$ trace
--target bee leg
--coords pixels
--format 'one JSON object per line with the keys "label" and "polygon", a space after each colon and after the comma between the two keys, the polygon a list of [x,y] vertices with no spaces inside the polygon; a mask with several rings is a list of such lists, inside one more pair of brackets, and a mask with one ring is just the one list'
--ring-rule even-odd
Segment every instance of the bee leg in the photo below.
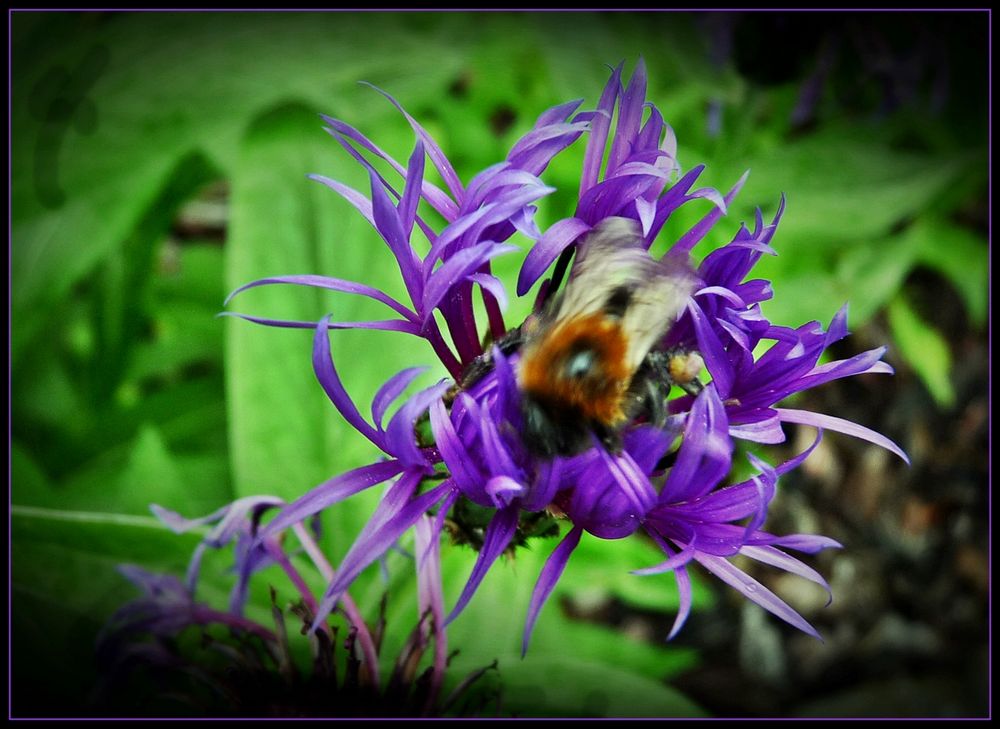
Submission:
{"label": "bee leg", "polygon": [[506,357],[519,349],[523,343],[524,339],[524,334],[521,325],[517,327],[509,330],[495,344]]}
{"label": "bee leg", "polygon": [[672,382],[668,369],[668,357],[662,352],[651,352],[646,358],[633,380],[630,387],[631,415],[630,419],[643,418],[649,423],[658,428],[662,428],[666,423],[668,415],[667,402]]}
{"label": "bee leg", "polygon": [[558,259],[542,304],[547,303],[557,291],[569,266],[569,263],[576,249],[576,245],[574,244],[563,250]]}
{"label": "bee leg", "polygon": [[684,392],[693,397],[697,397],[704,388],[704,386],[697,377],[696,377],[685,383],[676,383]]}
{"label": "bee leg", "polygon": [[[492,349],[488,348],[484,353],[478,356],[467,365],[458,383],[446,393],[446,404],[450,404],[461,390],[470,388],[494,369],[494,363],[492,355]],[[502,352],[504,356],[508,356],[519,349],[523,343],[523,333],[521,327],[517,327],[508,331],[505,335],[495,342],[495,346]]]}
{"label": "bee leg", "polygon": [[599,423],[594,423],[593,428],[594,434],[607,451],[615,456],[622,452],[623,444],[622,437],[620,431],[611,428]]}
{"label": "bee leg", "polygon": [[679,450],[675,450],[665,454],[657,463],[654,469],[655,472],[666,470],[674,465],[678,456]]}
{"label": "bee leg", "polygon": [[666,424],[668,415],[667,402],[667,396],[669,395],[670,385],[668,382],[663,382],[651,380],[646,383],[646,402],[645,409],[648,414],[648,421],[657,428],[661,428]]}

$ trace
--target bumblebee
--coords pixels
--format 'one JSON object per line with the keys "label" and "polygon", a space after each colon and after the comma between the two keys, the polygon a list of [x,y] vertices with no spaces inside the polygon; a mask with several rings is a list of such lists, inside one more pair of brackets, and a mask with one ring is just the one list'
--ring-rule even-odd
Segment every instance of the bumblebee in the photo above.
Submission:
{"label": "bumblebee", "polygon": [[[661,426],[667,417],[666,400],[673,383],[694,394],[702,387],[696,378],[703,364],[699,354],[685,350],[653,350],[676,320],[699,281],[687,264],[667,257],[659,261],[648,254],[636,221],[619,217],[606,218],[577,244],[574,263],[564,290],[548,299],[540,311],[496,343],[505,355],[520,350],[516,381],[522,394],[523,436],[527,448],[540,457],[567,456],[582,452],[592,445],[592,433],[610,452],[620,452],[622,428],[640,418]],[[487,373],[493,364],[487,354],[470,364],[460,386],[467,387]],[[556,282],[567,261],[557,264]]]}
{"label": "bumblebee", "polygon": [[659,261],[648,254],[636,221],[614,216],[599,223],[579,245],[566,288],[546,306],[538,320],[523,335],[522,354],[518,367],[518,384],[523,396],[524,434],[527,446],[540,456],[573,455],[591,446],[591,432],[611,452],[620,451],[622,428],[640,417],[660,426],[666,418],[666,399],[673,383],[695,388],[701,359],[694,352],[653,350],[681,313],[699,281],[687,263],[668,258]]}

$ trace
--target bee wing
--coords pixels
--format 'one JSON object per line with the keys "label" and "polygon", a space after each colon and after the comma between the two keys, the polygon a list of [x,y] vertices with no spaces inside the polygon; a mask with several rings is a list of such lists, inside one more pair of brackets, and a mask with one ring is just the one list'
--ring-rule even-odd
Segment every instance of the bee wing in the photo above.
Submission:
{"label": "bee wing", "polygon": [[627,362],[634,372],[649,352],[667,332],[684,310],[687,300],[698,286],[698,278],[687,266],[676,261],[650,259],[657,267],[650,277],[643,280],[633,293],[630,303],[624,313],[622,326],[628,335]]}
{"label": "bee wing", "polygon": [[696,288],[697,278],[687,265],[674,260],[656,260],[649,255],[638,225],[634,220],[618,217],[604,219],[579,245],[577,255],[565,290],[554,311],[556,321],[601,312],[620,318],[629,342],[626,360],[632,371],[636,370],[649,351],[671,326],[683,309],[686,300]]}
{"label": "bee wing", "polygon": [[643,247],[643,239],[634,220],[618,217],[604,219],[577,246],[576,257],[564,292],[554,311],[556,320],[595,313],[604,310],[611,293],[620,288],[631,290],[651,275],[653,261]]}

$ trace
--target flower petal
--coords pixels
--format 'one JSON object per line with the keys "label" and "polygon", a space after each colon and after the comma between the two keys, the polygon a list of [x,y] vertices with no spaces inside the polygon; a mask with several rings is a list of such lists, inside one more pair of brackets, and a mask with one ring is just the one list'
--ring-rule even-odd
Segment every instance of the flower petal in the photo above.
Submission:
{"label": "flower petal", "polygon": [[554,588],[565,568],[571,554],[578,544],[583,531],[581,527],[574,527],[553,551],[543,567],[533,592],[530,603],[522,643],[522,657],[526,654],[532,631],[542,607]]}
{"label": "flower petal", "polygon": [[[635,200],[636,212],[639,218],[640,223],[643,236],[648,236],[654,220],[656,211],[656,204],[655,200],[648,200],[644,198],[639,198]],[[646,241],[651,241],[647,237]]]}
{"label": "flower petal", "polygon": [[578,218],[568,218],[553,224],[535,244],[528,253],[520,271],[517,284],[517,294],[522,297],[545,272],[561,253],[585,233],[590,230],[591,226]]}
{"label": "flower petal", "polygon": [[643,105],[645,100],[647,81],[644,59],[640,56],[628,85],[620,101],[618,111],[618,121],[608,158],[606,176],[619,167],[631,151],[639,131]]}
{"label": "flower petal", "polygon": [[436,445],[451,475],[459,489],[468,494],[472,494],[474,489],[480,488],[483,481],[478,466],[458,436],[442,401],[438,399],[430,404],[430,422]]}
{"label": "flower petal", "polygon": [[755,494],[754,510],[750,520],[744,530],[744,539],[748,538],[760,528],[766,519],[768,507],[776,491],[777,474],[774,468],[751,453],[746,456],[753,466],[757,468],[760,473],[750,479],[754,486]]}
{"label": "flower petal", "polygon": [[226,514],[231,506],[227,505],[206,516],[192,519],[186,518],[176,512],[153,503],[149,507],[154,516],[169,528],[176,534],[182,534],[194,528],[216,522]]}
{"label": "flower petal", "polygon": [[740,297],[730,290],[721,286],[707,286],[691,294],[694,296],[715,295],[724,298],[735,307],[743,309],[747,305]]}
{"label": "flower petal", "polygon": [[427,511],[443,498],[453,488],[452,484],[446,482],[417,497],[389,518],[379,529],[375,530],[365,538],[355,542],[341,564],[331,585],[327,588],[310,630],[316,630],[337,604],[347,588],[362,571],[382,554]]}
{"label": "flower petal", "polygon": [[390,421],[385,430],[384,449],[398,458],[407,467],[425,468],[429,465],[424,455],[417,446],[414,430],[415,423],[429,408],[432,403],[440,398],[450,386],[450,382],[444,381],[417,393],[403,404]]}
{"label": "flower petal", "polygon": [[582,103],[584,99],[577,99],[554,106],[543,112],[537,119],[533,128],[537,129],[552,124],[557,124],[566,120]]}
{"label": "flower petal", "polygon": [[488,241],[460,251],[449,257],[428,279],[421,308],[425,320],[432,315],[433,311],[452,288],[485,263],[500,255],[517,250],[513,245]]}
{"label": "flower petal", "polygon": [[493,564],[511,542],[516,530],[520,508],[518,504],[513,504],[496,512],[486,529],[482,546],[472,571],[455,606],[445,621],[445,625],[449,624],[462,612]]}
{"label": "flower petal", "polygon": [[439,146],[420,124],[389,94],[375,86],[366,82],[361,82],[365,85],[369,86],[389,100],[406,119],[416,134],[426,147],[428,155],[448,187],[453,197],[457,200],[463,196],[464,189],[453,167]]}
{"label": "flower petal", "polygon": [[404,317],[413,321],[417,320],[416,314],[400,302],[381,291],[367,285],[341,279],[315,275],[293,275],[263,278],[244,285],[233,291],[226,299],[223,305],[226,305],[238,294],[248,289],[264,285],[283,284],[300,285],[365,296],[371,298],[389,306]]}
{"label": "flower petal", "polygon": [[[419,324],[405,320],[378,320],[380,321],[327,322],[327,329],[363,329],[401,332],[425,338],[425,333]],[[217,317],[232,317],[271,327],[303,329],[316,329],[318,322],[309,321],[281,320],[253,316],[235,312],[218,312]]]}
{"label": "flower petal", "polygon": [[384,441],[381,433],[377,431],[363,419],[355,404],[342,385],[333,362],[328,333],[330,316],[326,316],[316,325],[312,356],[314,371],[317,378],[330,400],[347,421],[360,433],[382,450]]}
{"label": "flower petal", "polygon": [[[608,133],[615,104],[621,91],[621,73],[625,62],[621,62],[614,70],[602,93],[594,116],[591,121],[591,129],[586,148],[583,166],[581,174],[580,193],[581,197],[598,182],[601,165],[604,158]],[[526,288],[531,288],[529,283]]]}
{"label": "flower petal", "polygon": [[444,616],[443,610],[441,573],[440,572],[440,532],[434,531],[434,519],[424,513],[418,518],[414,527],[417,569],[419,611],[421,616],[430,610],[438,631],[441,629]]}
{"label": "flower petal", "polygon": [[423,286],[420,262],[410,243],[398,210],[389,198],[384,187],[373,171],[370,178],[371,182],[373,213],[377,230],[389,247],[397,261],[406,288],[414,304],[421,299]]}
{"label": "flower petal", "polygon": [[682,567],[674,571],[675,578],[678,590],[679,600],[678,612],[667,638],[668,641],[673,639],[679,632],[689,615],[692,605],[692,592],[691,581],[686,568]]}
{"label": "flower petal", "polygon": [[517,141],[506,158],[514,165],[535,175],[541,174],[553,158],[579,138],[591,126],[586,122],[552,124],[534,129]]}
{"label": "flower petal", "polygon": [[657,206],[657,211],[647,236],[647,240],[652,240],[656,238],[669,216],[687,200],[686,194],[705,168],[704,164],[696,166],[690,170],[664,193],[656,202]]}
{"label": "flower petal", "polygon": [[421,197],[425,156],[422,142],[418,139],[408,163],[404,192],[399,204],[398,210],[404,236],[408,239],[411,234],[416,215],[418,204]]}
{"label": "flower petal", "polygon": [[645,576],[659,574],[669,571],[673,571],[686,565],[694,556],[697,551],[696,546],[696,539],[691,542],[683,546],[680,552],[670,557],[665,561],[651,567],[632,570],[631,573],[638,576]]}
{"label": "flower petal", "polygon": [[687,303],[687,310],[695,327],[700,353],[704,360],[706,368],[711,374],[720,399],[727,399],[732,391],[734,379],[734,371],[720,340],[711,327],[700,306],[690,298]]}
{"label": "flower petal", "polygon": [[755,544],[782,547],[811,554],[817,553],[825,549],[840,549],[844,546],[831,538],[819,535],[799,534],[792,534],[779,537],[771,536],[763,539],[755,538]]}
{"label": "flower petal", "polygon": [[747,598],[798,629],[822,641],[821,636],[805,619],[761,583],[733,565],[726,558],[704,554],[699,554],[694,558],[710,572],[737,590]]}
{"label": "flower petal", "polygon": [[[325,115],[319,116],[330,125],[329,131],[348,152],[367,169],[373,169],[353,147],[346,143],[345,137],[349,138],[378,157],[386,161],[405,179],[406,171],[400,163],[382,150],[357,130],[344,122]],[[458,206],[447,194],[435,185],[424,179],[422,183],[422,195],[433,208],[447,220],[453,220],[458,213]]]}
{"label": "flower petal", "polygon": [[[716,207],[706,215],[677,241],[671,251],[690,252],[694,247],[707,233],[723,213],[722,209]],[[724,198],[724,202],[727,207],[736,196],[744,184],[749,174],[748,169]]]}
{"label": "flower petal", "polygon": [[640,517],[656,503],[657,494],[649,480],[637,466],[635,462],[627,452],[617,455],[611,455],[603,448],[597,448],[598,452],[615,481],[632,504]]}
{"label": "flower petal", "polygon": [[784,442],[786,438],[780,424],[780,418],[775,414],[758,421],[738,424],[730,424],[729,432],[732,437],[764,444],[776,444]]}
{"label": "flower petal", "polygon": [[496,475],[508,476],[516,481],[522,477],[521,470],[514,460],[506,444],[501,437],[493,420],[493,415],[488,409],[483,408],[479,417],[478,430],[480,437],[480,442],[483,449],[482,456]]}
{"label": "flower petal", "polygon": [[288,527],[305,520],[324,509],[376,484],[381,483],[396,476],[404,470],[400,461],[391,460],[371,464],[357,468],[327,480],[315,487],[280,511],[277,516],[259,531],[257,539],[262,540],[276,535]]}
{"label": "flower petal", "polygon": [[381,429],[383,417],[388,406],[399,397],[402,393],[417,377],[429,368],[425,366],[406,368],[390,378],[378,391],[373,399],[371,411],[373,422],[377,428]]}
{"label": "flower petal", "polygon": [[659,504],[672,504],[698,498],[713,489],[729,471],[731,466],[733,445],[728,433],[728,421],[712,384],[704,388],[695,400],[686,422],[683,441],[676,461],[669,473],[659,496]]}
{"label": "flower petal", "polygon": [[804,563],[774,547],[768,546],[748,546],[743,547],[740,553],[750,558],[804,578],[821,586],[827,593],[829,605],[833,598],[829,584],[818,572]]}
{"label": "flower petal", "polygon": [[473,273],[468,276],[468,279],[478,284],[482,289],[490,294],[496,302],[501,311],[506,311],[508,304],[508,300],[505,288],[502,282],[494,275],[483,273]]}
{"label": "flower petal", "polygon": [[909,459],[903,450],[891,440],[873,430],[844,419],[828,415],[795,409],[781,408],[774,408],[783,422],[797,423],[844,433],[870,442],[880,446],[892,452],[909,464]]}
{"label": "flower petal", "polygon": [[374,228],[375,222],[373,214],[371,201],[359,192],[350,187],[330,178],[316,174],[307,175],[307,177],[332,189],[343,197],[363,215]]}
{"label": "flower petal", "polygon": [[513,499],[521,495],[526,491],[525,486],[516,480],[508,476],[502,475],[498,475],[490,478],[487,482],[485,488],[486,493],[493,499],[494,506],[499,509],[507,506],[511,503]]}
{"label": "flower petal", "polygon": [[427,627],[423,640],[428,640],[433,634],[434,642],[434,664],[430,680],[430,687],[425,706],[432,706],[439,695],[448,656],[447,639],[444,629],[444,614],[442,588],[440,550],[440,529],[435,529],[435,520],[424,514],[417,521],[414,528],[417,556],[418,607],[421,616],[431,614],[431,625]]}

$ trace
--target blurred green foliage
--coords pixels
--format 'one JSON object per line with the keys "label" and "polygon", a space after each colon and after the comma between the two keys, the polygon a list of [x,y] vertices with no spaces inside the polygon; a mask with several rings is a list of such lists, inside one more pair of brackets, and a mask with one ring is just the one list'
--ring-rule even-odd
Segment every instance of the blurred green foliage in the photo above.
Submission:
{"label": "blurred green foliage", "polygon": [[[770,217],[784,192],[788,208],[773,243],[780,255],[759,265],[777,293],[764,312],[780,324],[825,321],[847,300],[854,328],[888,311],[891,361],[910,365],[942,408],[951,403],[949,332],[936,329],[907,295],[907,279],[919,268],[940,277],[940,296],[961,301],[971,326],[982,330],[986,317],[986,15],[818,15],[785,29],[775,14],[259,13],[14,13],[12,17],[12,435],[14,713],[84,713],[93,682],[90,648],[98,625],[133,592],[112,569],[122,561],[181,572],[194,539],[174,537],[146,515],[151,501],[196,517],[244,494],[271,493],[292,499],[328,476],[374,459],[374,448],[337,418],[311,375],[309,333],[267,329],[218,317],[226,291],[265,275],[320,272],[403,293],[391,258],[361,217],[330,191],[304,178],[315,171],[365,191],[366,176],[321,129],[318,112],[342,118],[403,160],[412,148],[411,130],[382,97],[356,82],[366,80],[388,90],[435,136],[464,179],[501,158],[544,108],[575,97],[595,105],[610,64],[625,58],[628,73],[640,54],[649,66],[650,96],[677,132],[681,165],[709,164],[701,182],[725,190],[749,167],[748,185],[696,254],[727,241],[758,205]],[[494,571],[450,635],[467,669],[499,658],[508,704],[516,712],[544,703],[550,713],[688,715],[699,710],[662,682],[695,659],[690,651],[632,641],[606,627],[567,619],[556,602],[616,598],[638,608],[670,614],[678,604],[671,577],[635,578],[627,570],[658,562],[657,550],[639,541],[604,543],[585,539],[537,628],[527,661],[517,658],[523,615],[542,554],[519,556],[516,565]],[[384,332],[337,332],[332,353],[361,410],[390,373],[434,360],[425,343]],[[339,321],[381,316],[373,301],[276,286],[242,294],[236,309],[274,317],[314,320],[330,311]],[[950,60],[942,88],[933,56],[915,72],[914,93],[887,104],[892,75],[869,74],[853,40],[856,33],[880,33],[891,52],[929,48]],[[539,208],[542,229],[573,211],[583,142],[557,159],[543,177],[559,190]],[[343,555],[379,496],[371,492],[331,510],[323,543],[336,560]],[[794,115],[833,38],[840,43],[805,120]],[[456,591],[470,568],[471,554],[444,548],[446,589]],[[395,577],[391,609],[415,619],[414,587]],[[372,616],[384,586],[373,568],[355,590]],[[664,230],[669,241],[708,211],[707,204],[680,211]],[[225,564],[205,579],[224,605]],[[512,283],[522,257],[500,260],[496,273]],[[44,702],[32,685],[58,685],[64,696]],[[512,322],[526,314],[531,296],[511,304]],[[939,28],[937,45],[911,29]],[[444,373],[433,368],[417,384],[429,384]],[[577,706],[573,686],[594,699]],[[264,587],[252,609],[267,610]],[[403,640],[408,623],[386,640]]]}

